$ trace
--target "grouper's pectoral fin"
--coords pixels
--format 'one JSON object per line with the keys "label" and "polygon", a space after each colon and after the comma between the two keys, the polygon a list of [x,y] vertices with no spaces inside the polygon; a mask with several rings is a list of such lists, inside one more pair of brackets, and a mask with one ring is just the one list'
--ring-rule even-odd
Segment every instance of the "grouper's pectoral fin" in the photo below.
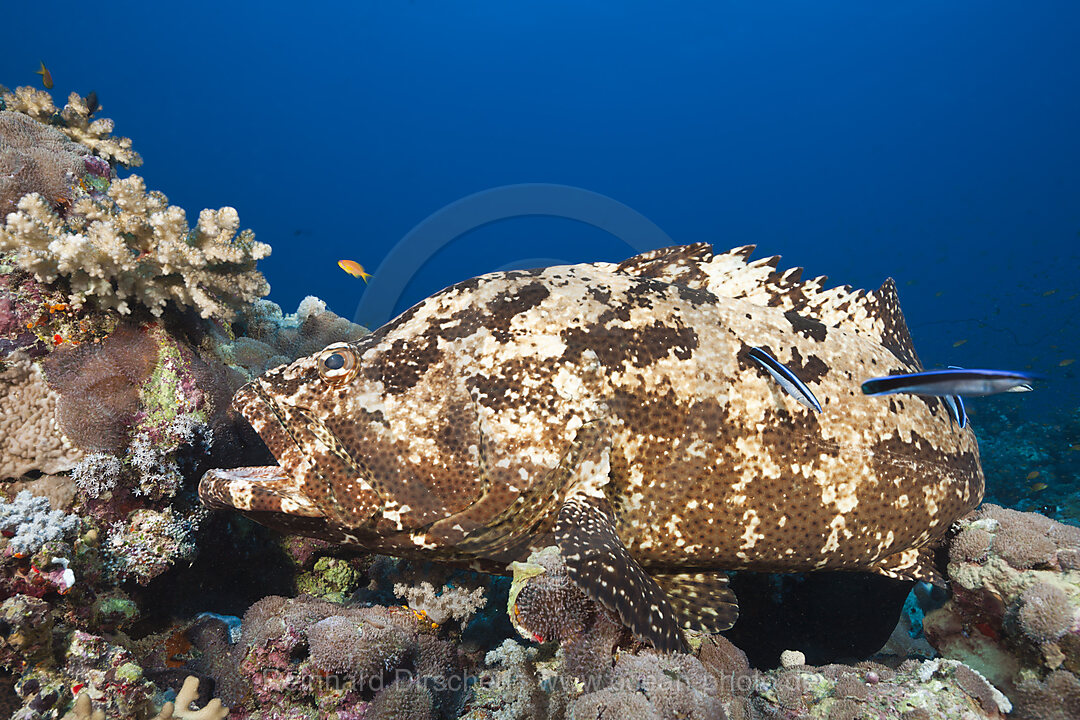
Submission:
{"label": "grouper's pectoral fin", "polygon": [[638,637],[651,642],[656,649],[663,651],[687,651],[687,646],[678,624],[676,612],[662,590],[629,553],[616,533],[613,515],[606,499],[577,492],[567,498],[560,510],[554,531],[556,542],[570,578],[592,599],[618,615],[621,621]]}
{"label": "grouper's pectoral fin", "polygon": [[905,550],[885,557],[873,564],[868,570],[873,573],[900,580],[919,581],[927,582],[939,587],[943,587],[947,584],[935,565],[933,550],[927,546]]}
{"label": "grouper's pectoral fin", "polygon": [[651,573],[652,577],[666,594],[678,616],[680,624],[684,629],[706,633],[716,633],[731,629],[738,617],[739,611],[735,593],[729,588],[727,575],[716,571],[688,571],[677,573]]}

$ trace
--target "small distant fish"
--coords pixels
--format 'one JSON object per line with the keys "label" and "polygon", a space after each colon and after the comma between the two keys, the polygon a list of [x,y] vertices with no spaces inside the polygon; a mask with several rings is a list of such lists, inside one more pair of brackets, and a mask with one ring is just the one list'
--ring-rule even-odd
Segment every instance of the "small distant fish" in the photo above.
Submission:
{"label": "small distant fish", "polygon": [[898,393],[932,396],[984,396],[1007,392],[1025,392],[1033,389],[1031,382],[1040,378],[1030,373],[996,370],[951,368],[944,370],[936,370],[874,378],[862,382],[862,392],[867,395],[882,395]]}
{"label": "small distant fish", "polygon": [[1070,446],[1070,450],[1075,451],[1080,451],[1080,444],[1074,444]]}
{"label": "small distant fish", "polygon": [[1075,362],[1075,358],[1062,359],[1058,364],[1061,367],[1067,367]]}
{"label": "small distant fish", "polygon": [[748,351],[749,356],[771,375],[774,380],[790,395],[803,405],[820,413],[822,408],[819,402],[809,388],[785,366],[760,347],[753,347]]}
{"label": "small distant fish", "polygon": [[1042,293],[1043,297],[1047,297],[1052,295],[1058,292],[1057,288],[1052,290],[1044,291],[1046,292]]}
{"label": "small distant fish", "polygon": [[962,339],[958,340],[953,343],[953,347],[956,348],[961,346],[968,342],[968,339]]}
{"label": "small distant fish", "polygon": [[1029,491],[1033,493],[1040,492],[1044,490],[1048,487],[1047,483],[1043,482],[1039,482],[1031,485]]}
{"label": "small distant fish", "polygon": [[95,91],[91,91],[84,99],[89,115],[93,115],[100,107],[99,99]]}
{"label": "small distant fish", "polygon": [[42,61],[40,64],[40,70],[35,72],[42,76],[42,80],[43,86],[47,89],[53,89],[53,79],[50,72],[46,67]]}
{"label": "small distant fish", "polygon": [[1028,481],[1034,480],[1040,476],[1040,471],[1032,471],[1027,474],[1026,479]]}
{"label": "small distant fish", "polygon": [[352,260],[338,260],[338,266],[353,277],[360,277],[367,283],[372,274],[366,272],[362,265]]}

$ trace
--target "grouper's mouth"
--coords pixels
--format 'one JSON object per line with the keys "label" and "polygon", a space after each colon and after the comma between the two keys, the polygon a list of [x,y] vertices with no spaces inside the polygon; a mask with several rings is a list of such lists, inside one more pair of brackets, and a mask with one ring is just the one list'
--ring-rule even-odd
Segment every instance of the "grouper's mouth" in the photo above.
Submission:
{"label": "grouper's mouth", "polygon": [[304,494],[304,479],[311,470],[302,450],[302,444],[290,431],[285,414],[256,380],[240,388],[233,399],[232,406],[249,422],[279,463],[275,465],[208,470],[200,481],[199,494],[205,505],[213,509],[232,509],[255,513],[276,513],[313,518],[324,517],[324,513]]}

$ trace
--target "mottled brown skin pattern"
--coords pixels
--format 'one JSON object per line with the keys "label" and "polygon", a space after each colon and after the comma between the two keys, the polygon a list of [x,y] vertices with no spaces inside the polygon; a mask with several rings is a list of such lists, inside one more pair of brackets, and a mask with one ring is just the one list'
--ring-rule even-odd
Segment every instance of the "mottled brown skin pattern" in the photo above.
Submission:
{"label": "mottled brown skin pattern", "polygon": [[[852,332],[799,313],[798,280],[774,272],[764,286],[768,303],[748,291],[741,297],[718,296],[706,288],[732,286],[707,279],[692,261],[658,273],[689,285],[654,280],[632,260],[622,265],[636,275],[605,263],[490,274],[445,289],[360,341],[270,371],[240,391],[235,402],[278,458],[281,470],[211,471],[200,489],[210,506],[234,507],[272,525],[392,554],[440,559],[495,572],[549,543],[559,507],[583,476],[598,484],[614,512],[618,537],[644,570],[731,569],[790,572],[820,569],[871,570],[908,578],[933,576],[917,549],[931,546],[982,497],[983,479],[973,431],[958,428],[937,398],[862,396],[859,384],[868,377],[919,370],[906,330],[876,322],[892,350],[858,327],[870,327],[875,310],[873,299],[834,297],[823,319],[853,313]],[[786,394],[746,353],[753,346],[763,347],[807,383],[824,408],[819,415]],[[348,356],[353,369],[327,379],[319,364],[334,352]]]}

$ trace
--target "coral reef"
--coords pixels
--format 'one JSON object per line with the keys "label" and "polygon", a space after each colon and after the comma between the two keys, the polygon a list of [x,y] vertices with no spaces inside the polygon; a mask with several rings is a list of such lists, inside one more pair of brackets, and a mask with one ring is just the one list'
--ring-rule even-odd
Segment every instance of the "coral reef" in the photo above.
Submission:
{"label": "coral reef", "polygon": [[985,502],[1043,514],[1062,521],[1080,523],[1080,438],[1080,409],[1057,409],[1041,415],[1037,421],[1024,418],[1019,405],[1009,398],[990,398],[974,424],[977,435],[987,484]]}
{"label": "coral reef", "polygon": [[214,347],[214,351],[223,362],[239,371],[248,379],[255,377],[270,369],[299,357],[314,353],[332,343],[356,340],[368,333],[366,329],[328,310],[324,302],[313,296],[307,296],[300,302],[296,313],[285,315],[276,303],[259,299],[243,310],[240,318],[232,326],[243,334],[236,337],[220,337]]}
{"label": "coral reef", "polygon": [[429,582],[423,582],[418,586],[412,586],[400,583],[394,585],[394,595],[406,599],[409,608],[424,614],[426,618],[436,625],[442,625],[452,619],[463,627],[487,601],[483,587],[471,589],[446,585],[438,590]]}
{"label": "coral reef", "polygon": [[940,718],[953,718],[957,720],[1002,719],[1012,710],[1009,701],[980,675],[960,662],[937,659],[905,662],[896,670],[866,662],[857,665],[797,666],[752,675],[749,682],[736,685],[734,699],[728,703],[727,713],[731,720],[760,720],[783,717],[818,718],[833,720],[856,720],[860,718],[872,718],[876,720],[936,720]]}
{"label": "coral reef", "polygon": [[183,209],[169,205],[166,196],[157,192],[148,193],[141,178],[134,176],[113,181],[103,198],[83,197],[76,200],[66,218],[61,218],[38,193],[23,196],[0,230],[0,250],[9,250],[13,261],[45,283],[62,276],[68,280],[71,303],[82,306],[92,296],[98,306],[129,314],[133,300],[160,316],[167,302],[196,309],[204,318],[232,319],[239,307],[269,293],[269,286],[254,265],[271,252],[268,245],[255,241],[251,231],[238,232],[240,220],[235,210],[227,206],[216,211],[203,210],[194,229],[189,227]]}
{"label": "coral reef", "polygon": [[239,309],[270,292],[264,277],[255,268],[256,262],[270,254],[270,246],[256,241],[250,230],[239,231],[239,218],[234,208],[203,209],[194,228],[189,227],[185,212],[159,192],[148,192],[140,176],[116,179],[108,160],[129,166],[142,163],[126,138],[112,138],[112,120],[90,120],[92,113],[84,99],[73,93],[64,109],[58,112],[48,93],[20,87],[13,94],[0,86],[0,221],[0,251],[8,252],[8,260],[48,285],[63,277],[70,304],[81,306],[92,297],[97,307],[130,313],[135,303],[159,317],[170,301],[180,308],[194,308],[203,318],[232,319]]}
{"label": "coral reef", "polygon": [[73,198],[73,188],[81,177],[88,172],[84,157],[90,154],[90,149],[73,141],[66,135],[55,128],[43,124],[21,113],[0,110],[0,218],[15,210],[16,202],[25,194],[36,193],[48,200],[58,209],[70,204]]}
{"label": "coral reef", "polygon": [[67,104],[62,109],[58,109],[49,93],[29,86],[20,86],[13,92],[0,84],[0,109],[23,114],[41,123],[52,124],[74,141],[86,147],[100,157],[126,167],[142,165],[142,158],[132,149],[132,142],[129,138],[112,136],[114,125],[113,120],[105,118],[91,119],[97,108],[92,110],[86,99],[74,93],[70,94]]}
{"label": "coral reef", "polygon": [[291,599],[273,596],[255,603],[244,616],[242,635],[232,655],[236,664],[228,673],[234,680],[225,682],[239,717],[272,720],[317,712],[320,718],[454,717],[465,688],[463,670],[454,645],[437,634],[436,629],[405,608],[348,607],[310,598]]}
{"label": "coral reef", "polygon": [[1011,699],[1016,708],[1014,718],[1080,717],[1080,580],[1080,528],[1062,524],[1037,514],[986,505],[959,523],[950,547],[949,575],[954,595],[942,608],[928,613],[923,622],[927,639],[944,657],[959,660],[982,673]]}
{"label": "coral reef", "polygon": [[77,516],[67,515],[59,510],[52,510],[48,498],[33,495],[28,490],[22,490],[11,503],[0,500],[0,530],[6,540],[5,551],[19,557],[26,557],[36,553],[48,542],[58,540],[70,535],[79,529],[80,521]]}
{"label": "coral reef", "polygon": [[59,414],[59,394],[49,387],[39,364],[33,363],[25,352],[7,356],[4,369],[0,370],[0,478],[17,478],[29,472],[55,473],[71,470],[82,458],[83,452],[74,446],[60,429]]}

